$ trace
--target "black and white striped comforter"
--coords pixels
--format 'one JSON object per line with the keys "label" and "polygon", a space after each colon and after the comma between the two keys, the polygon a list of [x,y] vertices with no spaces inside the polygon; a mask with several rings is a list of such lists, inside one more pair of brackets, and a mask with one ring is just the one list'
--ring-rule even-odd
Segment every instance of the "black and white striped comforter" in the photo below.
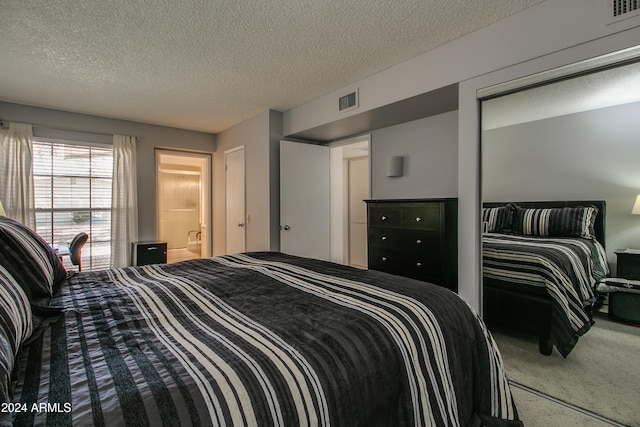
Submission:
{"label": "black and white striped comforter", "polygon": [[181,263],[79,273],[70,279],[52,303],[65,306],[65,314],[26,349],[20,361],[20,373],[13,400],[26,406],[14,416],[16,425],[107,425],[336,426],[512,426],[520,425],[500,358],[493,341],[478,317],[459,297],[443,288],[378,272],[357,270],[330,263],[266,252],[188,261]]}
{"label": "black and white striped comforter", "polygon": [[589,330],[591,325],[589,314],[585,309],[585,303],[592,302],[594,295],[594,286],[609,273],[605,250],[599,242],[593,239],[571,238],[552,238],[488,233],[483,236],[483,277],[499,280],[503,282],[545,288],[552,301],[552,340],[560,352],[566,355],[576,343],[577,338]]}

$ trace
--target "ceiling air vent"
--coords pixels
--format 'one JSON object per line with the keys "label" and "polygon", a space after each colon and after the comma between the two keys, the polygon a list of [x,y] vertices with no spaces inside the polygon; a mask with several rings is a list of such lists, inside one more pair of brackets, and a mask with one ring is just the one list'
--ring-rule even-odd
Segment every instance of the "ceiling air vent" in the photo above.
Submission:
{"label": "ceiling air vent", "polygon": [[338,98],[338,111],[343,112],[351,110],[358,108],[358,90],[356,90],[347,94]]}
{"label": "ceiling air vent", "polygon": [[610,18],[615,21],[635,16],[640,14],[640,0],[612,0],[609,2],[610,8]]}

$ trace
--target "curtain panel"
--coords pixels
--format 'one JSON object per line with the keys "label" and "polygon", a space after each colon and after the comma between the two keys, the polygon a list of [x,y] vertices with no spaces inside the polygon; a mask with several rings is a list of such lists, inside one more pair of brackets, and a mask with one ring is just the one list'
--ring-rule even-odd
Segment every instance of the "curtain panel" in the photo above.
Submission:
{"label": "curtain panel", "polygon": [[130,265],[131,255],[131,243],[137,241],[138,237],[137,177],[136,172],[136,138],[131,136],[113,135],[113,169],[112,192],[111,221],[111,257],[110,264],[112,268],[123,267]]}
{"label": "curtain panel", "polygon": [[9,130],[0,130],[0,197],[7,216],[19,222],[32,229],[36,227],[33,169],[32,163],[33,153],[33,133],[31,125],[16,123],[9,123]]}

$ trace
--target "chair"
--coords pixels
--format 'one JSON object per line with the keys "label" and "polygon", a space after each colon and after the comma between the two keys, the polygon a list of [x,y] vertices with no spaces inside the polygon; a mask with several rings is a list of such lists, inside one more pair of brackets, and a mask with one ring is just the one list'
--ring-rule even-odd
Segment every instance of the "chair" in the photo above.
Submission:
{"label": "chair", "polygon": [[84,232],[80,232],[73,238],[69,246],[70,255],[70,259],[72,264],[78,266],[78,271],[81,271],[81,255],[82,249],[88,239],[88,234]]}

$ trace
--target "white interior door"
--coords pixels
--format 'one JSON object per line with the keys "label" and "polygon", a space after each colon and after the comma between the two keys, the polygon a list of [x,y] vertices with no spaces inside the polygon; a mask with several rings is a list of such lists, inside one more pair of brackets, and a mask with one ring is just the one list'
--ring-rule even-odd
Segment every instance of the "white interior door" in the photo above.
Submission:
{"label": "white interior door", "polygon": [[225,151],[225,236],[226,254],[232,254],[239,253],[245,251],[246,243],[245,204],[245,159],[244,146],[230,150]]}
{"label": "white interior door", "polygon": [[286,141],[280,141],[280,164],[281,252],[289,254],[325,260],[330,260],[330,168],[329,147]]}

